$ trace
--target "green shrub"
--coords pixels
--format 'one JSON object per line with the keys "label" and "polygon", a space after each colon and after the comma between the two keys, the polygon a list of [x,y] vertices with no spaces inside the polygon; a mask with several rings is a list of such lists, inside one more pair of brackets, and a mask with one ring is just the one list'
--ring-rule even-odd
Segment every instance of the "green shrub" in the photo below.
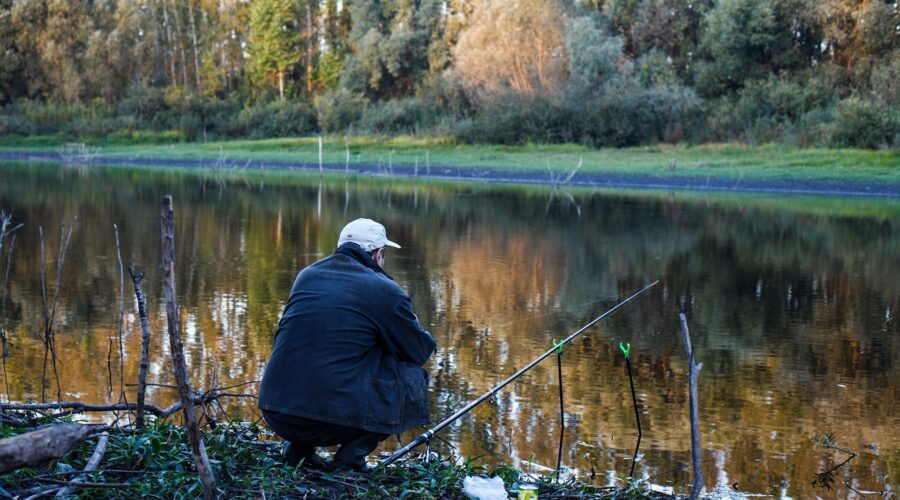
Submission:
{"label": "green shrub", "polygon": [[358,121],[367,102],[363,95],[341,89],[328,91],[321,95],[316,104],[319,127],[326,132],[338,132],[347,130]]}
{"label": "green shrub", "polygon": [[137,120],[133,117],[128,116],[124,117],[96,118],[80,117],[60,128],[58,132],[65,137],[76,138],[102,138],[108,135],[121,130],[131,130],[137,127]]}
{"label": "green shrub", "polygon": [[840,102],[836,108],[832,134],[832,140],[835,145],[865,148],[879,148],[892,145],[899,146],[895,141],[896,137],[900,132],[900,112],[882,102],[872,99],[865,99],[857,97],[851,97]]}
{"label": "green shrub", "polygon": [[0,136],[15,135],[25,136],[38,134],[38,127],[29,117],[9,113],[5,110],[0,116]]}
{"label": "green shrub", "polygon": [[222,131],[228,131],[223,135],[248,137],[253,138],[268,138],[310,135],[317,131],[316,110],[307,103],[300,101],[278,101],[265,105],[247,108],[241,111],[233,126]]}
{"label": "green shrub", "polygon": [[183,132],[176,130],[155,131],[153,130],[122,130],[111,133],[105,137],[107,141],[114,144],[168,144],[172,143],[185,142],[187,138]]}
{"label": "green shrub", "polygon": [[435,104],[419,98],[409,98],[405,99],[388,101],[369,106],[363,111],[359,120],[359,129],[364,132],[375,134],[414,134],[423,130],[432,129],[440,119],[441,113]]}

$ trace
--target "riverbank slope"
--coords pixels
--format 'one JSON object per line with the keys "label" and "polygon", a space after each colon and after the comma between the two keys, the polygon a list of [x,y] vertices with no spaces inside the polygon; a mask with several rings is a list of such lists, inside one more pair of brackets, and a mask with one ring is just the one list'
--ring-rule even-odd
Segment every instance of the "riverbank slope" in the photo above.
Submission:
{"label": "riverbank slope", "polygon": [[57,143],[53,138],[7,138],[0,141],[0,160],[193,167],[237,171],[276,169],[350,172],[375,175],[539,184],[730,191],[747,191],[849,195],[900,196],[900,151],[801,149],[770,145],[762,146],[724,145],[678,146],[663,145],[618,149],[593,149],[576,145],[532,145],[514,146],[468,145],[437,138],[326,138],[321,143],[314,137],[307,138],[145,145]]}

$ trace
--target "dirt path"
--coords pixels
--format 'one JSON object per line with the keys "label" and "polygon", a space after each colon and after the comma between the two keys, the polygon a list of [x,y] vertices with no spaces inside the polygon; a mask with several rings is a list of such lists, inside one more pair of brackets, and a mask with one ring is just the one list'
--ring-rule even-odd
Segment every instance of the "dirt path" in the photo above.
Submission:
{"label": "dirt path", "polygon": [[[793,179],[729,179],[712,177],[658,176],[639,174],[615,174],[578,172],[565,185],[590,187],[683,190],[733,192],[756,192],[850,196],[900,197],[900,184],[864,183],[859,182]],[[552,185],[552,180],[548,174],[534,171],[516,172],[473,166],[432,166],[428,173],[409,165],[395,165],[389,171],[383,166],[372,164],[354,164],[351,172],[377,176],[414,177],[449,180]],[[318,164],[269,160],[233,160],[224,165],[213,159],[176,159],[145,157],[98,156],[79,158],[73,163],[84,164],[140,166],[164,166],[215,169],[226,171],[276,170],[319,171]],[[65,162],[67,158],[60,153],[41,151],[0,151],[0,160],[27,162]],[[345,172],[345,165],[326,164],[323,169],[330,172]]]}

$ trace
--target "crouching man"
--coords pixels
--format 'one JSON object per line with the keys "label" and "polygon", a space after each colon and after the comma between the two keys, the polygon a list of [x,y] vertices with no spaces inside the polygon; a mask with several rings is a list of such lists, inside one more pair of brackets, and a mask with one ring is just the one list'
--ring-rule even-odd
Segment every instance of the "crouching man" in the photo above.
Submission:
{"label": "crouching man", "polygon": [[[287,442],[283,452],[287,463],[296,464],[302,460],[306,466],[366,471],[365,458],[388,436],[428,422],[427,375],[422,367],[436,346],[433,336],[420,326],[409,297],[384,270],[386,247],[401,248],[398,244],[388,240],[383,225],[368,219],[358,219],[343,227],[334,253],[302,270],[296,278],[275,335],[273,351],[262,378],[258,405],[271,429]],[[323,462],[315,453],[316,447],[341,445],[330,464]]]}

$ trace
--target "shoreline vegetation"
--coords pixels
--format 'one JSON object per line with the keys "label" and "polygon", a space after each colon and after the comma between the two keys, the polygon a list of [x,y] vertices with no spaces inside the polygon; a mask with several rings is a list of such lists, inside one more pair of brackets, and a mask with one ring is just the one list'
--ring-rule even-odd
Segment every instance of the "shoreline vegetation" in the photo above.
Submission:
{"label": "shoreline vegetation", "polygon": [[[225,420],[216,425],[217,418],[207,415],[204,424],[203,439],[216,479],[219,498],[463,498],[463,478],[475,475],[502,477],[506,488],[514,494],[520,481],[538,483],[541,497],[568,498],[677,498],[651,488],[651,480],[620,479],[618,486],[598,486],[570,477],[557,480],[555,475],[531,475],[509,465],[479,463],[477,458],[436,457],[432,451],[432,461],[426,462],[423,453],[416,452],[401,464],[389,467],[378,467],[369,474],[349,472],[329,472],[284,464],[280,458],[280,442],[271,440],[272,436],[255,423]],[[63,488],[74,488],[67,493],[96,498],[150,498],[199,497],[201,492],[190,450],[186,428],[163,418],[151,418],[143,432],[128,425],[128,415],[112,412],[113,424],[73,424],[71,414],[58,418],[43,411],[12,411],[6,410],[0,438],[19,436],[34,428],[48,429],[50,424],[76,426],[85,437],[63,457],[4,474],[0,478],[0,496],[25,498],[34,495],[53,495]],[[93,458],[94,470],[88,468]]]}
{"label": "shoreline vegetation", "polygon": [[173,167],[201,167],[243,173],[258,170],[295,170],[354,173],[411,178],[430,178],[572,186],[650,188],[723,191],[749,191],[846,195],[900,196],[900,150],[803,149],[777,145],[748,146],[739,144],[669,145],[597,149],[574,144],[505,146],[461,144],[450,138],[382,137],[324,137],[319,151],[319,137],[157,144],[125,144],[104,140],[74,143],[50,136],[0,138],[0,160]]}

